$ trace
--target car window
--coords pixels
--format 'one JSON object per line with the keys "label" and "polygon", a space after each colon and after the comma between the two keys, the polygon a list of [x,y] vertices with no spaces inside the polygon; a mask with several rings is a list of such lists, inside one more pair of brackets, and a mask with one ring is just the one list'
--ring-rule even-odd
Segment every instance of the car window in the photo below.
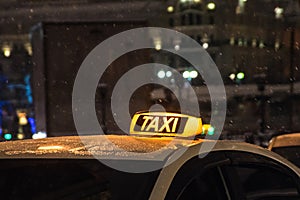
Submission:
{"label": "car window", "polygon": [[87,200],[134,199],[147,199],[155,182],[158,172],[153,172],[141,174],[131,174],[114,170],[102,164],[96,160],[36,160],[16,160],[12,159],[10,160],[1,160],[0,173],[1,173],[0,186],[1,199],[23,199],[50,200],[54,199],[77,200]]}
{"label": "car window", "polygon": [[270,158],[256,154],[243,152],[230,152],[218,153],[210,153],[205,159],[197,158],[193,158],[183,165],[177,173],[172,183],[168,192],[167,198],[190,199],[234,199],[238,200],[242,199],[257,200],[267,199],[272,200],[287,199],[292,200],[300,198],[299,190],[300,186],[299,178],[287,167]]}
{"label": "car window", "polygon": [[217,167],[204,172],[200,175],[191,180],[189,184],[186,185],[181,193],[177,199],[181,200],[190,199],[212,199],[210,200],[216,199],[214,200],[223,199],[227,199],[227,198],[222,180]]}
{"label": "car window", "polygon": [[[244,195],[248,199],[293,199],[299,199],[300,195],[297,189],[297,184],[293,178],[293,177],[286,174],[280,171],[267,166],[251,165],[243,165],[239,166],[230,166],[231,170],[228,176],[232,182],[236,177],[235,184],[240,184],[240,188],[242,191],[241,195]],[[237,190],[237,187],[232,188]]]}
{"label": "car window", "polygon": [[230,192],[232,194],[238,199],[251,199],[255,200],[260,199],[300,199],[299,186],[299,177],[288,167],[275,160],[268,157],[257,154],[237,151],[235,152],[227,152],[226,155],[231,159],[231,164],[226,166],[221,167],[223,173]]}
{"label": "car window", "polygon": [[229,161],[225,158],[224,158],[222,153],[210,153],[206,158],[202,159],[196,157],[190,160],[181,167],[176,174],[168,191],[166,199],[178,199],[182,200],[187,199],[192,199],[223,200],[227,199],[226,186],[224,183],[223,177],[218,166]]}
{"label": "car window", "polygon": [[300,146],[290,146],[286,147],[276,147],[271,150],[279,154],[293,163],[299,167],[300,167]]}

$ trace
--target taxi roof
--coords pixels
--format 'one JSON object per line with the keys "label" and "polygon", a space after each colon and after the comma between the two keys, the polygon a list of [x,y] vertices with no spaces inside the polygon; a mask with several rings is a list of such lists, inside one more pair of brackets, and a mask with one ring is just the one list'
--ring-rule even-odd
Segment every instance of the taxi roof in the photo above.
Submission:
{"label": "taxi roof", "polygon": [[175,139],[170,137],[162,138],[156,138],[152,137],[148,138],[144,137],[137,137],[125,135],[94,135],[90,136],[73,136],[51,137],[43,139],[32,139],[0,142],[0,158],[37,158],[41,157],[48,158],[46,157],[63,158],[90,158],[94,156],[109,156],[126,157],[124,152],[143,153],[150,153],[159,150],[165,151],[170,150],[175,150],[180,146],[186,146],[201,142],[200,140],[194,141],[179,139]]}
{"label": "taxi roof", "polygon": [[0,142],[0,159],[13,158],[62,158],[60,159],[69,158],[93,158],[96,156],[110,158],[112,157],[117,158],[125,158],[129,156],[126,152],[139,154],[144,153],[147,159],[147,153],[159,151],[159,153],[166,152],[169,154],[182,147],[189,147],[204,143],[215,145],[214,151],[221,150],[241,150],[253,152],[257,151],[261,153],[264,149],[250,144],[234,141],[214,141],[202,139],[192,140],[174,138],[170,137],[162,138],[149,137],[151,138],[141,137],[137,137],[125,135],[95,135],[91,136],[73,136],[51,137],[43,139],[39,139],[33,140],[34,139]]}
{"label": "taxi roof", "polygon": [[272,148],[283,147],[300,146],[300,133],[288,133],[290,134],[285,134],[274,137],[271,140],[268,149],[270,149],[271,151]]}

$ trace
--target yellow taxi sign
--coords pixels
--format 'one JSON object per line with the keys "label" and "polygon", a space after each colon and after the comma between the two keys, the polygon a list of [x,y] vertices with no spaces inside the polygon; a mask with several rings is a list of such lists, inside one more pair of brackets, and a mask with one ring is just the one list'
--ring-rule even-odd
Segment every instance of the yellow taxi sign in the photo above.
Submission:
{"label": "yellow taxi sign", "polygon": [[153,136],[171,136],[190,137],[198,135],[202,133],[202,122],[201,118],[199,118],[187,115],[175,113],[159,112],[145,112],[143,113],[136,113],[133,117],[130,128],[130,134],[134,135]]}

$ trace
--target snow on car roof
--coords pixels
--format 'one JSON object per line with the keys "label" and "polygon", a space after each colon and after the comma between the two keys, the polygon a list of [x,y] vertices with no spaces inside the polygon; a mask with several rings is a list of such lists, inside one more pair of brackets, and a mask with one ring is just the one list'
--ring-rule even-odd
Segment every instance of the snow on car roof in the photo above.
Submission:
{"label": "snow on car roof", "polygon": [[300,146],[300,133],[288,133],[290,134],[285,134],[274,137],[270,142],[268,149],[270,149],[278,147],[285,147],[296,146]]}
{"label": "snow on car roof", "polygon": [[148,153],[156,151],[163,151],[174,150],[181,146],[187,146],[194,143],[198,143],[201,141],[194,141],[170,138],[155,138],[137,137],[122,135],[96,135],[92,136],[67,136],[33,140],[23,140],[3,142],[0,143],[0,158],[20,157],[22,158],[53,157],[57,158],[88,157],[93,157],[93,155],[106,156],[110,155],[123,157],[126,156],[124,152],[144,153]]}

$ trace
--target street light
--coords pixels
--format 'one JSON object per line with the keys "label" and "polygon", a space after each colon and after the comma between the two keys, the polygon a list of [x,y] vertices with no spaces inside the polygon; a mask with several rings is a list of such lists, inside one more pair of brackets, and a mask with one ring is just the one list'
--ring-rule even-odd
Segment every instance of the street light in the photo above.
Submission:
{"label": "street light", "polygon": [[3,51],[4,56],[6,57],[10,57],[12,48],[10,45],[3,45],[2,49]]}
{"label": "street light", "polygon": [[210,10],[214,10],[216,7],[215,3],[211,2],[207,4],[207,9]]}
{"label": "street light", "polygon": [[236,75],[237,79],[241,80],[245,78],[245,74],[242,72],[240,72]]}

